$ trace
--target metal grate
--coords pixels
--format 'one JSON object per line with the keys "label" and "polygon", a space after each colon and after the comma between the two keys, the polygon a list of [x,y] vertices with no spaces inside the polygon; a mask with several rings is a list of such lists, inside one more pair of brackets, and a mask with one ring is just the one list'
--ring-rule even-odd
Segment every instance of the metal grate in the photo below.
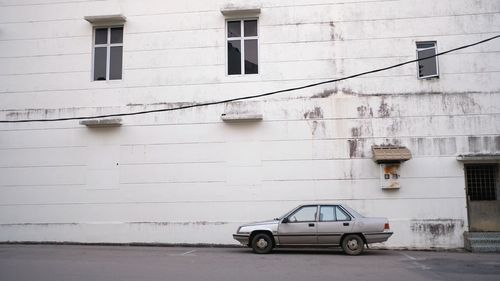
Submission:
{"label": "metal grate", "polygon": [[498,166],[495,164],[471,164],[465,166],[466,170],[466,175],[467,191],[470,201],[481,201],[496,200],[497,196],[496,191],[496,186],[498,174]]}

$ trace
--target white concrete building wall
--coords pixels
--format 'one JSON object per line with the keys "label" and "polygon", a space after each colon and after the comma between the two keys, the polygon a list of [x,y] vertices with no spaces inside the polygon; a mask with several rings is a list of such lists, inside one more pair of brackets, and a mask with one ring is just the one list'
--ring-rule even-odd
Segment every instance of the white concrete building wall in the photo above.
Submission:
{"label": "white concrete building wall", "polygon": [[[392,247],[462,247],[467,221],[463,165],[455,159],[461,153],[500,153],[500,41],[496,40],[439,58],[440,79],[417,80],[415,64],[338,83],[242,102],[170,112],[124,117],[120,128],[89,129],[76,121],[0,124],[0,241],[55,241],[129,243],[130,242],[236,244],[231,235],[240,223],[275,217],[303,202],[344,202],[366,215],[388,217],[395,234],[385,245]],[[158,109],[256,94],[332,79],[414,59],[416,41],[436,40],[439,52],[500,34],[500,1],[490,0],[372,0],[176,1],[154,0],[144,1],[0,0],[0,120],[65,117]],[[233,77],[225,75],[225,19],[220,10],[227,7],[240,8],[259,7],[259,75]],[[116,81],[92,81],[92,27],[83,16],[122,14],[127,17],[124,29],[123,80]],[[414,158],[402,165],[400,191],[384,191],[379,186],[379,166],[370,159],[372,144],[401,144],[411,149]],[[264,121],[235,124],[221,122],[222,112],[253,111],[263,113]]]}

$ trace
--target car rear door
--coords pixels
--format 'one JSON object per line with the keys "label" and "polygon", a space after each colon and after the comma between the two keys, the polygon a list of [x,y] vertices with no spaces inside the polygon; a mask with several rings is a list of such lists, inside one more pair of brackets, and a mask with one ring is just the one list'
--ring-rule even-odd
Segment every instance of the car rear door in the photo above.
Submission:
{"label": "car rear door", "polygon": [[285,222],[280,222],[278,229],[278,238],[281,245],[317,245],[317,217],[318,205],[306,205],[308,206],[303,206],[287,216]]}
{"label": "car rear door", "polygon": [[319,212],[319,220],[317,224],[318,230],[318,244],[333,245],[340,245],[340,239],[344,233],[348,233],[351,231],[353,224],[353,219],[344,209],[337,205],[321,205]]}

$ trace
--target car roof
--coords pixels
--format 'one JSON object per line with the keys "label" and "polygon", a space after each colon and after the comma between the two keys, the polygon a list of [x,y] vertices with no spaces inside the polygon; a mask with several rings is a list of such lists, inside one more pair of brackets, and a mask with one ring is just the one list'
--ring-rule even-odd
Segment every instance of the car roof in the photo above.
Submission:
{"label": "car roof", "polygon": [[324,206],[333,206],[337,205],[340,206],[352,216],[359,218],[365,217],[359,213],[358,212],[347,205],[343,203],[334,202],[332,203],[326,203],[322,202],[324,203],[312,203],[302,204],[293,209],[296,210],[299,208],[306,206],[319,206],[317,205]]}

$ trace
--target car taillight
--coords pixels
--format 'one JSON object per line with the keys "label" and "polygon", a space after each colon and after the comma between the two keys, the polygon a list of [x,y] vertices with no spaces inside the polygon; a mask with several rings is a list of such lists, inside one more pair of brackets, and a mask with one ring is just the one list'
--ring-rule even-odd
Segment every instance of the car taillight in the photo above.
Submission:
{"label": "car taillight", "polygon": [[390,226],[389,223],[385,223],[384,228],[384,230],[390,230]]}

